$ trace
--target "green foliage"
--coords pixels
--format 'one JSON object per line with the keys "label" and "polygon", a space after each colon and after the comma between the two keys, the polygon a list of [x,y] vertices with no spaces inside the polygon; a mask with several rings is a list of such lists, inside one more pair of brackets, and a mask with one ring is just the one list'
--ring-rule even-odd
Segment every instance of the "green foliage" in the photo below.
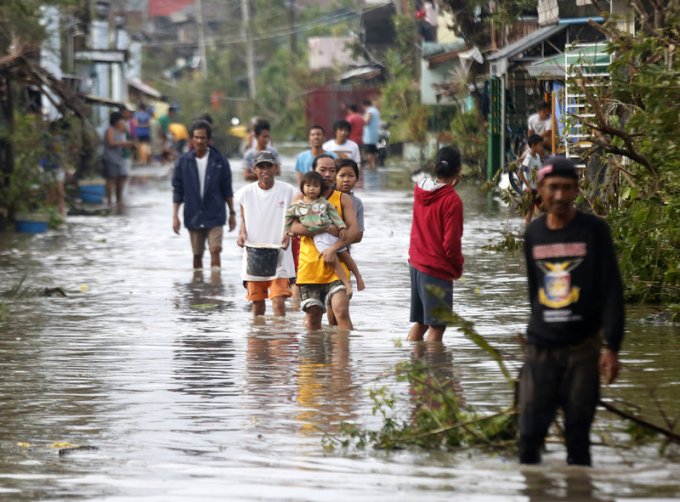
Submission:
{"label": "green foliage", "polygon": [[429,107],[420,104],[420,97],[417,76],[418,67],[417,34],[415,20],[410,16],[394,16],[394,22],[396,34],[396,42],[395,47],[388,50],[384,58],[388,78],[381,92],[381,113],[383,117],[399,118],[391,127],[392,140],[396,142],[411,141],[422,145],[426,142],[427,122],[429,115]]}
{"label": "green foliage", "polygon": [[613,19],[602,28],[610,39],[609,50],[613,55],[609,81],[603,83],[582,79],[589,104],[595,115],[590,125],[596,132],[593,139],[608,170],[605,178],[592,186],[585,185],[583,200],[594,212],[607,216],[619,255],[628,300],[654,303],[680,300],[680,231],[678,224],[680,213],[680,122],[678,118],[680,98],[680,61],[676,51],[680,43],[680,5],[673,1],[662,2],[664,9],[653,9],[651,0],[636,0],[636,9],[640,12],[654,12],[653,16],[643,19],[639,31],[634,35],[620,31]]}
{"label": "green foliage", "polygon": [[40,23],[41,13],[41,6],[50,5],[64,8],[77,6],[80,2],[79,0],[3,0],[0,4],[0,52],[5,53],[15,37],[21,43],[29,47],[38,45],[46,36],[44,28]]}
{"label": "green foliage", "polygon": [[[453,380],[450,363],[439,365],[428,365],[420,360],[399,363],[395,369],[397,381],[408,384],[412,404],[409,414],[399,410],[399,402],[394,393],[384,386],[370,391],[369,395],[373,403],[373,414],[382,416],[382,426],[377,430],[365,430],[353,424],[342,423],[338,434],[324,436],[322,443],[326,449],[370,446],[382,449],[394,449],[414,446],[451,449],[474,446],[498,449],[513,448],[516,434],[516,411],[511,407],[494,414],[484,414],[464,403],[461,397],[461,390]],[[465,336],[497,363],[508,384],[514,389],[515,382],[506,365],[500,352],[475,330],[473,323],[446,309],[433,312],[438,317],[457,327]],[[432,287],[427,290],[437,296],[444,296],[442,288]]]}
{"label": "green foliage", "polygon": [[463,162],[477,179],[484,179],[485,175],[485,162],[487,145],[486,136],[486,129],[480,122],[476,111],[472,110],[470,111],[460,111],[453,118],[451,122],[451,131],[453,138],[453,143],[460,146],[463,157]]}
{"label": "green foliage", "polygon": [[482,415],[473,408],[463,405],[459,392],[449,379],[441,379],[441,368],[433,368],[420,361],[400,363],[396,369],[397,381],[408,384],[413,405],[410,416],[404,418],[397,408],[398,401],[394,393],[384,386],[369,392],[373,405],[373,414],[382,416],[382,426],[377,430],[364,430],[355,425],[343,423],[337,434],[324,436],[322,443],[326,449],[355,447],[360,448],[370,447],[389,450],[417,446],[432,449],[442,448],[451,449],[470,446],[498,448],[513,448],[516,434],[515,412],[511,409],[489,415]]}
{"label": "green foliage", "polygon": [[7,130],[3,132],[2,137],[6,138],[12,146],[15,153],[15,163],[14,168],[4,183],[0,183],[0,210],[9,216],[21,211],[30,211],[44,207],[43,171],[39,163],[46,150],[42,147],[46,131],[45,124],[39,116],[15,114],[14,123],[14,131],[10,135]]}
{"label": "green foliage", "polygon": [[485,246],[481,249],[498,252],[500,251],[505,252],[509,252],[514,253],[522,250],[524,245],[524,240],[512,233],[504,233],[501,241],[495,244],[490,244]]}

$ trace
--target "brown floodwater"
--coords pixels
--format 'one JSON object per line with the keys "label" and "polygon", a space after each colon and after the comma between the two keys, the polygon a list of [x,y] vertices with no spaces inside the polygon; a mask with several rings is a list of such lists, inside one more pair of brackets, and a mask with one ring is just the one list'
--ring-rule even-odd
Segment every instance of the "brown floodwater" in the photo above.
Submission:
{"label": "brown floodwater", "polygon": [[[376,428],[381,421],[371,413],[370,389],[386,385],[402,398],[399,410],[406,418],[410,411],[409,388],[393,377],[391,369],[401,361],[417,358],[445,367],[469,405],[491,412],[508,406],[513,397],[497,366],[460,332],[450,329],[440,347],[407,342],[409,289],[407,255],[412,203],[407,167],[400,165],[367,175],[358,191],[366,210],[366,234],[353,251],[368,287],[355,295],[350,307],[356,330],[348,334],[329,329],[306,334],[301,311],[291,311],[286,318],[251,318],[239,275],[241,250],[235,245],[236,233],[225,233],[222,271],[193,273],[187,231],[178,237],[171,231],[171,200],[167,168],[139,170],[129,191],[128,206],[121,216],[72,216],[62,228],[38,236],[0,233],[0,293],[24,281],[27,288],[62,287],[67,297],[0,298],[0,500],[182,500],[567,500],[672,499],[680,497],[680,455],[676,446],[659,452],[660,442],[632,446],[622,421],[600,411],[593,433],[595,466],[591,469],[565,467],[563,445],[549,443],[543,466],[521,469],[513,455],[466,449],[450,452],[414,449],[391,452],[371,450],[325,452],[320,443],[324,433],[336,431],[342,420]],[[455,312],[474,322],[478,331],[503,352],[514,372],[519,367],[516,334],[524,329],[528,313],[522,255],[483,251],[482,247],[520,229],[523,222],[468,181],[459,189],[465,204],[465,275],[454,287]],[[603,394],[662,423],[661,408],[670,421],[680,416],[680,328],[646,322],[647,308],[630,308],[620,380]],[[283,179],[293,181],[292,158],[285,158]]]}

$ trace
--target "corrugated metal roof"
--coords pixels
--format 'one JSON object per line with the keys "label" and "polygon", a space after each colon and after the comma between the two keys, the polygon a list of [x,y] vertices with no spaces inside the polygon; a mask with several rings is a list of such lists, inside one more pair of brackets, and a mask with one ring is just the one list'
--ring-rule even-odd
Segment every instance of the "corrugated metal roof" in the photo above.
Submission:
{"label": "corrugated metal roof", "polygon": [[486,57],[487,61],[496,61],[505,58],[510,58],[563,31],[567,28],[567,25],[562,25],[558,24],[544,27],[539,29],[523,38]]}

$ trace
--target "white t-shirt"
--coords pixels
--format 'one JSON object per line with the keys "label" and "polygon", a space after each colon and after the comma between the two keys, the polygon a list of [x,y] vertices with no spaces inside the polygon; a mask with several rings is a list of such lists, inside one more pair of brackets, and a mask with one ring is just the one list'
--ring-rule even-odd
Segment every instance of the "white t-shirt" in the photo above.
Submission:
{"label": "white t-shirt", "polygon": [[349,158],[355,161],[357,165],[361,165],[361,159],[359,147],[355,142],[348,139],[341,145],[336,143],[334,138],[325,142],[322,147],[324,151],[336,153],[338,159]]}
{"label": "white t-shirt", "polygon": [[525,156],[522,162],[522,169],[526,179],[530,182],[530,187],[524,187],[527,188],[536,188],[536,181],[538,173],[542,166],[542,162],[539,154],[533,155],[528,151]]}
{"label": "white t-shirt", "polygon": [[552,121],[550,116],[544,120],[540,119],[539,114],[535,113],[529,117],[528,122],[528,129],[533,130],[535,134],[542,135],[547,131],[552,129]]}
{"label": "white t-shirt", "polygon": [[205,152],[207,153],[201,158],[195,157],[197,165],[198,170],[199,192],[202,199],[203,197],[205,183],[205,179],[208,161],[209,156],[209,152]]}
{"label": "white t-shirt", "polygon": [[[243,208],[247,237],[247,243],[258,244],[280,245],[282,240],[286,212],[297,192],[293,186],[287,183],[276,180],[273,187],[268,190],[262,190],[257,182],[246,185],[237,191],[234,197],[238,205]],[[242,261],[241,278],[245,281],[265,281],[277,278],[288,278],[295,277],[295,271],[291,244],[287,249],[280,251],[277,266],[276,275],[272,277],[251,276],[247,274],[247,254],[244,248]]]}

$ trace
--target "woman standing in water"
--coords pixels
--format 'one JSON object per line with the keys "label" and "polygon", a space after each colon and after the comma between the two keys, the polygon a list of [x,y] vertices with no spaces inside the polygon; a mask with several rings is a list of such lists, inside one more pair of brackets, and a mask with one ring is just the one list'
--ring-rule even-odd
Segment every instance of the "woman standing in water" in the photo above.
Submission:
{"label": "woman standing in water", "polygon": [[124,116],[119,112],[112,112],[109,121],[110,125],[104,135],[102,159],[102,172],[103,176],[106,180],[106,193],[108,206],[112,205],[113,193],[115,189],[117,205],[121,206],[126,182],[129,175],[129,168],[125,161],[125,155],[134,145],[132,142],[126,139],[126,130]]}

